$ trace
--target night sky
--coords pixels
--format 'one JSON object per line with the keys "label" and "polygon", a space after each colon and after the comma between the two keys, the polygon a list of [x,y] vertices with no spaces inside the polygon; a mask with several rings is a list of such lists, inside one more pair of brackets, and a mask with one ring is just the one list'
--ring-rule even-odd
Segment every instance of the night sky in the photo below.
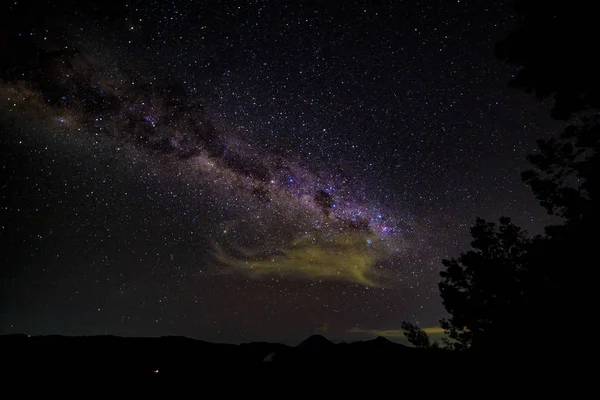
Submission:
{"label": "night sky", "polygon": [[97,6],[65,1],[29,5],[19,1],[2,4],[0,99],[0,333],[151,336],[182,335],[211,341],[236,343],[263,340],[294,344],[317,332],[335,340],[361,340],[381,333],[397,341],[401,320],[413,321],[435,332],[444,313],[437,287],[442,259],[469,249],[469,228],[477,216],[493,220],[504,214],[535,234],[549,221],[520,177],[537,138],[553,135],[561,127],[549,119],[548,106],[506,85],[517,70],[494,59],[494,44],[511,30],[513,19],[510,1],[423,1],[339,2],[269,1],[122,1]]}

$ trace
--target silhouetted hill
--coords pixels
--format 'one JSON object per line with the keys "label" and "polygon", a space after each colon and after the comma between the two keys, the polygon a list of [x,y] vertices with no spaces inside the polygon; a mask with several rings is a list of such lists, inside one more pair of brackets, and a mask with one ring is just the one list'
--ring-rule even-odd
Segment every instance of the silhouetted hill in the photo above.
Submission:
{"label": "silhouetted hill", "polygon": [[237,345],[213,343],[183,337],[133,338],[110,336],[95,336],[85,337],[6,335],[0,337],[0,346],[3,350],[2,359],[4,374],[19,375],[77,375],[102,377],[127,375],[131,377],[185,375],[192,375],[209,368],[214,374],[224,370],[228,373],[241,372],[254,368],[275,368],[285,370],[309,364],[312,370],[328,365],[343,364],[364,360],[387,359],[412,349],[381,338],[368,341],[337,345],[321,335],[311,336],[294,348],[282,344],[260,342]]}
{"label": "silhouetted hill", "polygon": [[330,348],[336,345],[321,335],[312,335],[297,346],[298,349],[309,350],[313,351],[316,350],[322,350]]}
{"label": "silhouetted hill", "polygon": [[[380,386],[396,384],[400,376],[406,382],[414,383],[415,379],[428,380],[434,374],[438,382],[449,382],[461,375],[475,377],[479,374],[503,364],[502,360],[481,358],[463,353],[423,350],[405,346],[380,337],[373,340],[336,344],[319,335],[311,336],[296,347],[275,343],[256,342],[238,345],[213,343],[181,337],[129,338],[110,336],[83,337],[7,335],[0,337],[0,375],[5,382],[39,382],[49,380],[53,382],[89,382],[107,385],[124,383],[152,390],[158,385],[169,387],[183,384],[209,386],[219,385],[226,392],[231,389],[260,389],[268,385],[297,385],[302,382],[312,385],[337,385],[350,377],[356,377],[365,382],[376,382]],[[529,368],[522,361],[518,367]],[[225,378],[230,384],[222,386]]]}
{"label": "silhouetted hill", "polygon": [[374,349],[389,348],[387,349],[396,348],[396,349],[403,348],[407,349],[408,346],[393,342],[386,338],[379,336],[377,338],[370,340],[354,342],[350,344],[356,347],[360,346],[369,348]]}

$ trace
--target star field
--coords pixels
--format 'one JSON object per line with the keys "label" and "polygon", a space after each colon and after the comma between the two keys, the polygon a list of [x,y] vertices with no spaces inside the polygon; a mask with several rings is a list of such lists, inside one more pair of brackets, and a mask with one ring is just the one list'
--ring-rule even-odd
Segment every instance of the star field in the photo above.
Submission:
{"label": "star field", "polygon": [[505,214],[534,233],[547,223],[547,218],[519,176],[536,139],[557,131],[544,105],[505,87],[514,70],[494,59],[492,46],[511,28],[510,4],[456,1],[315,3],[311,2],[128,2],[113,6],[71,3],[30,5],[18,1],[4,7],[0,51],[9,55],[1,64],[0,87],[2,146],[1,244],[2,248],[2,333],[61,334],[180,335],[225,342],[268,340],[294,343],[317,331],[339,340],[356,340],[373,331],[393,331],[406,319],[434,328],[443,315],[437,288],[441,259],[459,254],[469,244],[469,227],[477,216],[493,219]]}

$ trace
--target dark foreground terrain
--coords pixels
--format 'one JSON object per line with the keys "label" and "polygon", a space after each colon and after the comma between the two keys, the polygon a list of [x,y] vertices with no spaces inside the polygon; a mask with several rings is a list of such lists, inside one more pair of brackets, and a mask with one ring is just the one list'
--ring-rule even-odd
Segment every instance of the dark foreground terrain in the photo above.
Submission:
{"label": "dark foreground terrain", "polygon": [[[114,387],[134,386],[142,390],[189,387],[201,390],[216,388],[223,394],[241,390],[248,392],[267,390],[282,386],[293,392],[325,387],[355,394],[373,389],[394,388],[432,394],[443,392],[456,385],[467,385],[471,391],[489,390],[491,384],[497,390],[526,385],[532,388],[549,390],[566,379],[571,368],[561,360],[520,358],[514,355],[481,356],[469,354],[415,349],[380,338],[368,341],[335,344],[321,336],[312,336],[294,348],[276,343],[219,344],[179,337],[143,338],[128,338],[109,336],[82,337],[6,335],[0,337],[2,381],[23,388],[28,384],[34,387],[42,382],[51,382],[51,387],[92,388],[99,390]],[[561,381],[554,379],[560,375]]]}

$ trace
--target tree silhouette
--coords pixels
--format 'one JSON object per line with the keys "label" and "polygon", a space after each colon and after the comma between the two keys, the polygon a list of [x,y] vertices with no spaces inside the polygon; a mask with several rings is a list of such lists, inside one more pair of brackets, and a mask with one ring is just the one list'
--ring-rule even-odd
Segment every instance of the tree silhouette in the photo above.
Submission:
{"label": "tree silhouette", "polygon": [[428,349],[432,347],[432,344],[429,337],[427,333],[416,325],[413,324],[406,321],[403,321],[401,326],[408,341],[412,344],[417,348]]}
{"label": "tree silhouette", "polygon": [[597,257],[597,233],[600,226],[600,206],[598,173],[600,172],[600,163],[598,155],[600,148],[600,115],[583,118],[566,128],[559,137],[538,142],[538,151],[529,156],[534,168],[523,173],[523,180],[529,184],[541,204],[550,214],[564,218],[564,224],[546,227],[546,240],[539,243],[532,257],[532,265],[537,268],[537,274],[543,276],[547,283],[546,288],[542,293],[546,303],[544,310],[553,309],[555,315],[569,315],[576,320],[582,321],[592,316],[596,281],[592,276]]}
{"label": "tree silhouette", "polygon": [[530,185],[537,198],[550,214],[565,218],[568,224],[580,224],[585,221],[597,220],[597,208],[599,184],[597,174],[600,169],[598,154],[600,147],[600,115],[589,118],[584,118],[566,128],[564,132],[557,138],[538,141],[538,151],[528,157],[534,168],[522,174],[523,180]]}
{"label": "tree silhouette", "polygon": [[529,270],[527,253],[533,242],[522,229],[513,224],[509,218],[502,217],[498,225],[478,218],[470,231],[473,237],[472,250],[463,253],[457,258],[442,261],[446,269],[441,272],[442,281],[439,286],[444,305],[450,316],[448,320],[442,320],[441,324],[450,338],[456,341],[454,347],[458,349],[475,348],[480,349],[499,342],[510,343],[512,334],[509,327],[517,312],[524,304],[525,278]]}
{"label": "tree silhouette", "polygon": [[[502,217],[497,225],[479,218],[471,229],[472,249],[453,259],[443,260],[444,269],[441,273],[440,294],[450,318],[439,321],[450,339],[445,341],[446,348],[484,352],[494,351],[509,354],[546,356],[550,348],[554,356],[568,353],[568,347],[556,348],[553,337],[538,334],[554,321],[562,321],[568,315],[580,321],[589,316],[593,299],[595,280],[588,276],[596,258],[597,232],[600,226],[599,180],[600,114],[581,117],[556,138],[538,140],[538,150],[528,156],[533,168],[522,173],[522,180],[529,185],[540,203],[549,214],[562,218],[563,224],[545,227],[545,235],[531,237],[508,218]],[[517,0],[515,4],[520,17],[520,25],[505,39],[496,45],[497,56],[523,67],[510,84],[543,97],[554,96],[553,118],[570,119],[573,113],[587,110],[600,111],[600,61],[588,47],[596,21],[588,1],[548,2],[536,0]],[[416,347],[431,347],[429,339],[424,331],[409,323],[402,323],[406,336]]]}
{"label": "tree silhouette", "polygon": [[595,281],[591,276],[597,253],[597,233],[600,226],[600,207],[598,174],[600,170],[598,154],[600,147],[600,74],[600,59],[592,52],[597,37],[595,3],[583,0],[545,2],[540,0],[517,0],[516,5],[520,18],[518,26],[506,39],[497,45],[497,54],[505,60],[520,65],[521,69],[512,84],[543,97],[554,96],[553,118],[569,119],[576,113],[586,111],[585,116],[576,120],[556,138],[538,141],[538,150],[528,157],[534,168],[523,173],[522,178],[532,189],[540,203],[550,214],[563,218],[564,224],[546,227],[547,240],[539,242],[531,256],[531,269],[544,278],[546,283],[539,298],[545,298],[544,310],[554,309],[554,315],[571,315],[575,319],[583,320],[591,315]]}
{"label": "tree silhouette", "polygon": [[[575,319],[591,314],[585,312],[593,302],[591,298],[594,280],[587,277],[596,257],[596,233],[600,224],[599,183],[600,115],[581,117],[556,138],[538,141],[538,150],[528,156],[533,168],[521,174],[523,181],[529,185],[540,203],[550,214],[562,218],[563,224],[546,227],[545,235],[531,238],[507,218],[501,218],[497,225],[478,218],[471,231],[473,237],[472,248],[455,259],[443,260],[445,268],[441,273],[442,280],[439,286],[444,305],[450,316],[440,322],[456,348],[483,351],[516,351],[546,349],[554,343],[552,337],[540,338],[536,333],[556,320],[560,320],[569,314]],[[580,1],[560,2],[524,1],[515,2],[521,19],[518,28],[496,47],[497,54],[505,60],[519,64],[522,68],[511,84],[543,97],[554,96],[553,118],[569,119],[575,112],[600,109],[600,62],[589,49],[589,39],[595,26],[589,4]]]}
{"label": "tree silhouette", "polygon": [[522,67],[510,84],[536,94],[539,98],[554,97],[552,116],[557,119],[567,119],[576,111],[600,108],[600,60],[593,50],[598,33],[596,29],[597,15],[595,2],[584,0],[559,0],[555,1],[533,0],[515,0],[515,7],[518,16],[517,27],[503,40],[496,44],[496,54],[501,59]]}

